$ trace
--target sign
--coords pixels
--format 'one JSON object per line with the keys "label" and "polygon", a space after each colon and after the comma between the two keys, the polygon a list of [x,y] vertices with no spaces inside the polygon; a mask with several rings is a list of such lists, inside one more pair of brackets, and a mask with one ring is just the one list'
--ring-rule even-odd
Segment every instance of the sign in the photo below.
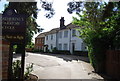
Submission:
{"label": "sign", "polygon": [[17,11],[16,13],[14,9],[7,9],[3,12],[2,17],[2,34],[3,38],[7,39],[8,40],[11,42],[16,43],[21,43],[25,41],[25,37],[26,27],[26,16],[21,14],[17,14]]}

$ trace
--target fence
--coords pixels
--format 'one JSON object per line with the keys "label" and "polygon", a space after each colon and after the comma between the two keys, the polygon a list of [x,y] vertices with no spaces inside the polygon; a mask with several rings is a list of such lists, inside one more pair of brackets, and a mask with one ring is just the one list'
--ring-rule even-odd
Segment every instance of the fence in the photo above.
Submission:
{"label": "fence", "polygon": [[119,79],[120,79],[120,50],[108,50],[106,53],[106,71],[107,75],[108,75],[114,78]]}

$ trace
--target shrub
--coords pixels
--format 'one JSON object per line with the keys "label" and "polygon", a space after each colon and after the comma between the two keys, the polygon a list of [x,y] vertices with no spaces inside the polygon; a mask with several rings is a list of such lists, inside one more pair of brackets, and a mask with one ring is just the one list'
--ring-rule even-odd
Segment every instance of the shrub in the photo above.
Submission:
{"label": "shrub", "polygon": [[[12,69],[13,79],[20,79],[21,72],[20,74],[21,68],[21,61],[19,60],[15,60],[17,61],[14,61],[12,65]],[[24,74],[24,78],[27,79],[33,70],[33,62],[32,64],[28,64],[30,65],[26,67],[26,72]]]}
{"label": "shrub", "polygon": [[74,51],[74,53],[72,54],[83,56],[88,56],[88,51]]}
{"label": "shrub", "polygon": [[66,50],[58,50],[58,54],[70,54],[70,51]]}
{"label": "shrub", "polygon": [[54,54],[59,52],[58,51],[56,47],[55,46],[52,50],[53,55]]}

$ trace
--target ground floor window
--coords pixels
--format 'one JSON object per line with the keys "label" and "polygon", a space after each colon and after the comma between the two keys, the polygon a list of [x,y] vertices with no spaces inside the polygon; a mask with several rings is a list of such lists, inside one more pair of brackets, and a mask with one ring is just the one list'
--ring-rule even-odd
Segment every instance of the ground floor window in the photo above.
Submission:
{"label": "ground floor window", "polygon": [[51,51],[53,49],[53,45],[51,43]]}
{"label": "ground floor window", "polygon": [[64,46],[64,50],[68,50],[68,44],[65,43]]}
{"label": "ground floor window", "polygon": [[62,44],[59,44],[59,50],[62,50]]}

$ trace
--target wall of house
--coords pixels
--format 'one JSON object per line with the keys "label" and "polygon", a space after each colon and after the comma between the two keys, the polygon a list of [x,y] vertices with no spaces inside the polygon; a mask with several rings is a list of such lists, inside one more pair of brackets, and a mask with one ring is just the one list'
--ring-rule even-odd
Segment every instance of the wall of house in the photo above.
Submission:
{"label": "wall of house", "polygon": [[[70,34],[70,30],[62,30],[60,31],[58,33],[58,45],[57,46],[58,50],[69,50],[69,45],[70,37],[69,32]],[[64,37],[64,32],[67,31],[68,31],[68,37]],[[64,49],[64,44],[67,44],[67,48]],[[60,32],[62,33],[62,37],[60,39]],[[62,48],[59,47],[59,44],[61,44]]]}
{"label": "wall of house", "polygon": [[[59,36],[58,36],[58,49],[59,49],[59,44],[62,44],[62,49],[61,50],[66,50],[64,49],[64,44],[67,44],[68,46],[67,50],[72,50],[72,43],[74,43],[75,44],[75,49],[74,49],[75,51],[85,51],[86,49],[85,49],[85,44],[83,42],[82,39],[81,39],[75,36],[72,36],[72,31],[73,31],[73,29],[60,30],[59,32],[62,32],[62,38],[59,37]],[[68,37],[64,37],[64,31],[68,31]],[[75,33],[76,35],[79,36],[79,32],[77,30],[75,30],[76,32]],[[59,34],[58,35],[59,35]]]}
{"label": "wall of house", "polygon": [[[45,39],[45,45],[48,45],[48,48],[51,52],[53,48],[56,47],[56,33],[47,35],[46,34]],[[51,35],[53,36],[51,40]],[[47,36],[48,36],[48,40],[47,37]]]}
{"label": "wall of house", "polygon": [[35,41],[35,49],[42,50],[44,49],[44,43],[45,37],[40,37],[42,38],[36,38]]}
{"label": "wall of house", "polygon": [[[72,35],[73,30],[77,31],[75,33],[75,35],[79,36],[79,32],[75,29],[63,29],[65,30],[60,30],[58,33],[50,34],[46,36],[45,37],[45,45],[48,45],[48,48],[51,52],[53,48],[56,47],[57,47],[58,50],[68,50],[72,53],[73,48],[72,44],[73,46],[73,42],[75,46],[74,47],[74,51],[86,51],[84,42],[82,41],[83,40],[77,37]],[[66,38],[64,35],[65,31],[68,31],[68,35]],[[53,37],[51,40],[51,35],[53,35]],[[61,37],[60,35],[61,33]]]}

